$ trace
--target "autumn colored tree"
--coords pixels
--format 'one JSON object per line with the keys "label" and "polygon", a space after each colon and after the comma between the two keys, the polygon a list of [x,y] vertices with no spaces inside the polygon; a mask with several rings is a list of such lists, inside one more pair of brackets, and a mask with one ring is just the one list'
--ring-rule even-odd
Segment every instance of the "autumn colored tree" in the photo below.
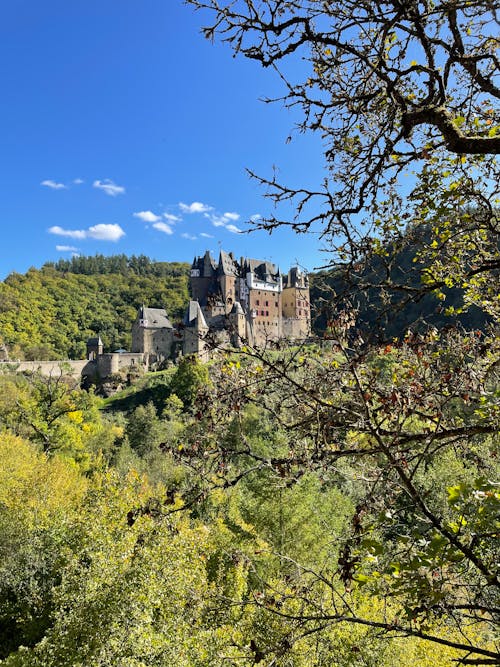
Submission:
{"label": "autumn colored tree", "polygon": [[[393,310],[408,300],[417,302],[429,291],[442,301],[448,289],[455,286],[465,291],[465,306],[473,303],[498,313],[494,287],[500,265],[497,185],[500,180],[496,155],[500,152],[497,35],[496,5],[488,0],[471,3],[458,1],[429,3],[425,1],[347,2],[255,0],[188,0],[195,8],[207,10],[206,38],[220,38],[241,55],[277,72],[284,94],[275,100],[298,112],[297,132],[321,134],[324,147],[325,179],[316,189],[281,183],[275,177],[253,175],[266,186],[266,196],[275,203],[288,202],[295,206],[296,215],[291,221],[276,214],[256,224],[268,231],[286,225],[297,231],[315,230],[330,244],[332,268],[343,268],[347,295],[352,296],[353,286],[362,291],[375,286],[384,296],[386,309]],[[398,265],[398,249],[410,246],[415,250],[413,267]]]}
{"label": "autumn colored tree", "polygon": [[[228,415],[251,401],[265,407],[281,427],[296,434],[296,443],[283,455],[264,457],[244,438],[222,453],[224,460],[240,460],[233,481],[257,469],[273,468],[293,483],[309,470],[339,482],[347,477],[356,488],[356,505],[336,562],[316,568],[296,566],[301,573],[293,594],[302,605],[295,614],[268,604],[275,614],[303,621],[308,632],[321,634],[332,624],[345,622],[378,628],[388,636],[411,636],[459,649],[461,664],[497,664],[500,655],[493,636],[499,608],[498,525],[493,518],[499,503],[496,462],[498,458],[498,272],[500,268],[497,155],[500,151],[497,72],[498,8],[487,0],[476,2],[324,2],[317,0],[188,0],[208,14],[205,37],[222,39],[238,54],[276,71],[284,90],[280,102],[301,112],[297,130],[322,135],[326,176],[316,189],[280,183],[276,176],[258,177],[273,203],[292,202],[296,211],[292,221],[275,214],[257,225],[270,231],[283,225],[299,232],[318,231],[331,247],[330,269],[336,270],[346,288],[331,293],[326,344],[334,348],[317,356],[294,350],[270,355],[247,349],[256,364],[240,373],[233,366],[224,372],[233,390],[223,389]],[[388,317],[405,303],[417,304],[429,293],[451,323],[441,331],[425,325],[417,310],[414,324],[395,341],[384,339],[384,328],[361,329],[356,320],[357,301],[375,293],[380,316]],[[490,316],[491,328],[466,332],[455,326],[452,314],[474,305]],[[352,599],[359,588],[392,602],[382,616],[364,614]],[[462,304],[446,304],[451,289],[461,290]],[[401,250],[410,248],[412,255],[408,264],[400,264]],[[292,593],[283,589],[280,604]],[[453,640],[445,628],[457,629]]]}

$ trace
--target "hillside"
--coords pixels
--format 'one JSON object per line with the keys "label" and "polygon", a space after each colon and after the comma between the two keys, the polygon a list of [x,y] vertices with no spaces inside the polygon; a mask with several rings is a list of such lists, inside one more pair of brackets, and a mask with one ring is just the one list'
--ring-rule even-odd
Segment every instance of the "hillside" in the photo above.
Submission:
{"label": "hillside", "polygon": [[81,358],[85,357],[86,341],[91,335],[100,334],[106,350],[130,347],[130,330],[140,304],[145,303],[151,306],[165,307],[173,321],[181,318],[188,299],[188,263],[155,262],[144,256],[128,258],[124,255],[106,257],[97,255],[93,257],[81,257],[44,265],[41,269],[30,268],[25,275],[12,273],[0,285],[0,338],[7,346],[12,357],[32,359]]}
{"label": "hillside", "polygon": [[387,256],[391,261],[386,261],[384,255],[372,255],[366,258],[364,263],[339,269],[321,271],[310,275],[311,281],[312,327],[319,335],[327,330],[329,320],[334,319],[340,310],[357,309],[356,327],[364,336],[368,335],[383,339],[389,339],[403,337],[408,330],[423,331],[429,326],[440,328],[458,324],[467,330],[484,329],[490,320],[485,311],[472,304],[464,305],[464,295],[462,289],[440,285],[441,299],[436,295],[434,290],[425,286],[422,281],[422,266],[416,260],[418,251],[427,246],[431,241],[428,232],[419,230],[416,235],[409,230],[399,239],[398,246],[388,246]]}
{"label": "hillside", "polygon": [[[0,343],[5,342],[13,358],[37,359],[84,358],[87,338],[101,334],[106,351],[130,347],[131,327],[140,305],[144,303],[152,307],[165,307],[173,322],[182,318],[188,300],[189,267],[187,263],[158,262],[143,256],[107,256],[97,255],[90,257],[80,257],[46,264],[39,269],[31,268],[25,275],[12,273],[0,285]],[[327,323],[340,308],[358,307],[357,326],[364,331],[377,332],[382,339],[402,336],[410,327],[414,329],[429,324],[439,328],[460,322],[466,329],[483,329],[487,321],[484,312],[474,307],[457,316],[446,315],[446,309],[452,306],[458,311],[463,302],[460,290],[446,288],[446,302],[441,302],[430,292],[404,303],[399,292],[392,293],[384,309],[381,299],[381,289],[365,286],[370,283],[376,284],[382,271],[375,258],[360,274],[348,276],[340,271],[326,271],[310,274],[312,323],[314,332],[320,335],[327,329]],[[395,283],[403,274],[412,286],[418,286],[420,277],[412,262],[414,253],[407,245],[398,254],[390,277]]]}

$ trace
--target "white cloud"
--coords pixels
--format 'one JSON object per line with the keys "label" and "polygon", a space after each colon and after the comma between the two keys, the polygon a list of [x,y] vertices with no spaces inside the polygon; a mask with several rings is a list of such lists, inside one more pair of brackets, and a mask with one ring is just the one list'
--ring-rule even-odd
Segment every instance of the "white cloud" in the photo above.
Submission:
{"label": "white cloud", "polygon": [[224,227],[227,223],[227,221],[221,217],[214,216],[210,216],[212,223],[215,227]]}
{"label": "white cloud", "polygon": [[203,203],[195,201],[188,205],[182,202],[179,203],[179,207],[181,211],[188,214],[199,213],[206,213],[214,209],[212,207]]}
{"label": "white cloud", "polygon": [[99,224],[90,227],[87,231],[87,237],[99,240],[117,241],[126,234],[121,227],[117,224]]}
{"label": "white cloud", "polygon": [[47,187],[51,189],[57,190],[62,189],[67,189],[66,185],[62,183],[56,182],[50,179],[49,179],[42,181],[40,184]]}
{"label": "white cloud", "polygon": [[214,236],[210,234],[202,232],[201,234],[200,232],[200,236],[204,238],[214,238]]}
{"label": "white cloud", "polygon": [[109,179],[105,179],[104,181],[98,180],[93,181],[93,187],[101,190],[110,196],[115,196],[119,194],[123,194],[125,191],[125,187],[116,185],[113,181]]}
{"label": "white cloud", "polygon": [[183,219],[173,214],[167,213],[163,213],[163,217],[171,223],[179,222]]}
{"label": "white cloud", "polygon": [[172,229],[169,225],[163,222],[157,222],[153,224],[154,228],[166,234],[170,235],[174,234]]}
{"label": "white cloud", "polygon": [[78,251],[77,247],[65,245],[56,245],[56,250],[60,252],[72,252],[74,253]]}
{"label": "white cloud", "polygon": [[59,226],[53,226],[48,229],[49,233],[61,236],[78,239],[82,239],[86,238],[86,230],[67,230]]}
{"label": "white cloud", "polygon": [[192,235],[188,233],[183,233],[181,234],[182,238],[184,238],[190,240],[195,240],[198,238],[194,235]]}
{"label": "white cloud", "polygon": [[86,230],[68,230],[58,226],[54,226],[48,229],[49,233],[76,239],[84,239],[89,238],[98,240],[117,241],[126,234],[118,224],[99,224],[90,227]]}
{"label": "white cloud", "polygon": [[133,213],[133,216],[138,218],[142,220],[143,222],[147,222],[151,223],[158,222],[161,220],[161,216],[159,216],[148,210],[149,211],[142,211]]}
{"label": "white cloud", "polygon": [[75,178],[73,181],[74,184],[79,185],[84,183],[84,180],[80,178]]}
{"label": "white cloud", "polygon": [[251,215],[250,219],[252,222],[256,222],[262,219],[262,218],[261,214],[258,213]]}
{"label": "white cloud", "polygon": [[222,227],[233,233],[241,233],[242,230],[232,223],[236,221],[240,218],[240,214],[236,213],[227,212],[221,215],[205,213],[205,217],[209,219],[215,227]]}

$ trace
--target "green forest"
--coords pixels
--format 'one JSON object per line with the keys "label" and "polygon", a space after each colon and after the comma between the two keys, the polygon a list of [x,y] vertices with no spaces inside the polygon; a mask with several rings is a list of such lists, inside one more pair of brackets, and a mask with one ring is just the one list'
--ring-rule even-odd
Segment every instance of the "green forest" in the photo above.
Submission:
{"label": "green forest", "polygon": [[10,357],[30,360],[73,359],[84,359],[86,355],[86,342],[90,336],[100,335],[107,351],[123,348],[130,349],[131,328],[141,305],[165,308],[173,323],[182,319],[188,299],[188,263],[155,262],[143,256],[129,258],[124,255],[106,257],[97,255],[92,257],[76,257],[71,260],[44,265],[41,269],[32,268],[24,275],[13,273],[0,283],[0,339],[7,347]]}
{"label": "green forest", "polygon": [[[489,361],[481,358],[482,339],[470,338],[465,366],[453,340],[406,341],[354,362],[347,349],[293,348],[266,354],[252,349],[221,354],[207,366],[188,356],[178,366],[142,377],[136,384],[106,400],[82,390],[74,378],[3,373],[0,377],[0,564],[0,657],[3,665],[295,665],[449,665],[466,654],[487,659],[496,657],[494,577],[500,496],[494,482],[498,437],[490,423],[497,410],[490,387],[473,386],[475,373]],[[360,411],[372,409],[371,420],[363,422]],[[424,374],[427,384],[417,388]]]}
{"label": "green forest", "polygon": [[[0,344],[5,345],[11,359],[44,360],[85,359],[87,338],[100,335],[106,351],[130,349],[132,325],[141,305],[165,308],[174,325],[182,321],[189,297],[189,264],[179,262],[158,262],[144,256],[80,256],[46,264],[39,269],[31,268],[25,275],[13,273],[0,283]],[[357,327],[360,331],[375,330],[385,339],[400,338],[409,330],[423,330],[430,325],[440,327],[459,324],[468,329],[485,329],[491,319],[476,305],[463,309],[464,290],[459,288],[446,289],[446,309],[431,289],[417,301],[392,301],[382,314],[379,290],[372,284],[363,294],[357,283],[370,281],[383,267],[375,258],[362,273],[354,278],[345,270],[310,272],[312,331],[320,337],[328,333],[329,324],[341,308],[349,307],[349,295],[357,292]],[[394,273],[408,271],[412,264],[411,233],[405,232],[398,250]],[[419,286],[419,277],[416,273],[412,275],[413,284]]]}
{"label": "green forest", "polygon": [[[330,253],[323,274],[312,278],[317,334],[303,341],[279,341],[263,347],[213,348],[209,363],[189,355],[157,372],[130,375],[119,391],[105,398],[68,374],[15,373],[7,362],[0,364],[0,664],[5,667],[361,667],[500,665],[500,571],[500,382],[500,272],[498,66],[497,8],[487,1],[403,2],[242,0],[186,0],[206,18],[205,36],[277,74],[285,87],[284,105],[304,114],[297,130],[321,135],[326,177],[316,189],[250,173],[263,187],[275,213],[254,222],[259,230],[318,234]],[[181,317],[188,297],[188,265],[156,262],[144,257],[79,257],[8,276],[0,286],[0,338],[12,357],[53,358],[82,357],[87,336],[100,332],[107,349],[129,346],[130,325],[141,303],[165,307],[173,321]],[[280,217],[283,203],[293,206],[293,217]]]}

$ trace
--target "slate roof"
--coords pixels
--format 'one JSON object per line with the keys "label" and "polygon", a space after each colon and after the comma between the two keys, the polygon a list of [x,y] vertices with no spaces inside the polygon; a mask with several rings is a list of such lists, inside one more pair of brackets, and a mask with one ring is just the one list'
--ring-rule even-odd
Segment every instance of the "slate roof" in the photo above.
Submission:
{"label": "slate roof", "polygon": [[140,313],[140,318],[145,322],[144,326],[149,329],[159,329],[163,328],[172,329],[173,327],[168,317],[165,309],[153,308],[142,306]]}
{"label": "slate roof", "polygon": [[280,274],[279,268],[273,263],[256,259],[247,258],[244,261],[245,268],[253,273],[262,280],[269,280],[270,277],[272,281],[277,281]]}
{"label": "slate roof", "polygon": [[208,328],[202,310],[198,301],[189,301],[188,307],[184,319],[184,324],[189,327],[193,327],[197,326],[200,328]]}
{"label": "slate roof", "polygon": [[295,266],[290,269],[288,273],[285,277],[285,286],[288,287],[308,287],[308,277],[306,273],[299,268],[300,267]]}
{"label": "slate roof", "polygon": [[244,314],[244,312],[240,302],[236,301],[233,306],[231,310],[231,314]]}
{"label": "slate roof", "polygon": [[87,345],[94,346],[98,346],[103,345],[103,343],[100,336],[96,336],[98,337],[89,337],[87,341]]}
{"label": "slate roof", "polygon": [[215,275],[217,268],[217,264],[211,255],[210,251],[207,250],[204,256],[200,257],[198,256],[194,258],[192,265],[192,269],[199,269],[201,277],[212,277]]}
{"label": "slate roof", "polygon": [[232,254],[221,250],[220,253],[218,271],[224,275],[234,276],[238,276],[239,272],[237,264]]}

